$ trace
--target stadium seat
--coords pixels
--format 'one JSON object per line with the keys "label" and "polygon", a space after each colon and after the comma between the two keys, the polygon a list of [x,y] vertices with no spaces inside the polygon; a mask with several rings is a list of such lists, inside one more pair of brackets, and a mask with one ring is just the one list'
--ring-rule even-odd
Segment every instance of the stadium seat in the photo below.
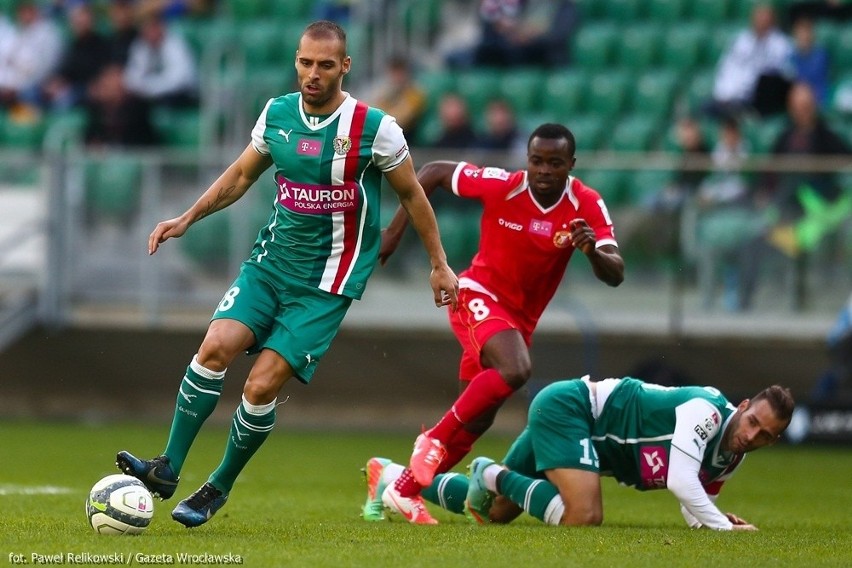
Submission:
{"label": "stadium seat", "polygon": [[636,78],[632,89],[628,106],[635,113],[642,113],[655,119],[661,120],[667,117],[671,110],[678,86],[678,73],[666,68],[648,71]]}
{"label": "stadium seat", "polygon": [[85,166],[85,184],[86,206],[89,213],[103,219],[125,222],[138,210],[141,192],[142,162],[134,156],[114,153],[103,159],[91,159]]}
{"label": "stadium seat", "polygon": [[230,247],[231,224],[229,216],[231,211],[221,211],[204,219],[204,223],[197,223],[180,239],[178,244],[182,252],[190,259],[198,264],[200,268],[216,270],[224,267],[227,263]]}
{"label": "stadium seat", "polygon": [[596,190],[602,197],[607,206],[611,208],[620,206],[624,204],[624,185],[626,178],[626,172],[621,170],[595,169],[575,174],[584,184]]}
{"label": "stadium seat", "polygon": [[708,30],[704,24],[681,24],[672,26],[666,31],[663,43],[662,61],[664,65],[681,73],[689,73],[700,65],[704,60],[703,52],[708,40]]}
{"label": "stadium seat", "polygon": [[626,26],[619,35],[617,42],[616,55],[616,62],[619,66],[628,68],[638,73],[656,64],[660,48],[662,37],[660,25],[652,23],[640,23]]}
{"label": "stadium seat", "polygon": [[733,43],[736,37],[745,27],[738,23],[733,25],[724,25],[714,26],[708,29],[708,35],[703,52],[703,62],[705,66],[716,66],[725,52]]}
{"label": "stadium seat", "polygon": [[282,34],[281,26],[275,20],[253,20],[241,22],[236,33],[239,38],[239,45],[242,47],[247,68],[264,67],[273,64],[281,65],[281,59],[282,53],[291,53],[285,49],[284,41],[289,34]]}
{"label": "stadium seat", "polygon": [[656,195],[659,191],[670,183],[673,177],[673,172],[669,170],[640,170],[631,173],[627,177],[624,188],[625,192],[625,202],[627,205],[638,206],[648,203],[652,196]]}
{"label": "stadium seat", "polygon": [[621,111],[624,105],[627,91],[630,86],[630,75],[627,71],[614,70],[599,72],[591,78],[587,92],[587,111],[605,117],[614,117]]}
{"label": "stadium seat", "polygon": [[702,22],[710,25],[714,25],[724,21],[728,18],[729,12],[729,4],[728,0],[691,0],[690,5],[689,15],[693,20]]}
{"label": "stadium seat", "polygon": [[852,25],[846,24],[839,30],[831,52],[831,60],[835,73],[841,73],[852,72]]}
{"label": "stadium seat", "polygon": [[184,109],[174,109],[166,107],[157,107],[152,112],[152,122],[161,140],[167,147],[198,148],[201,144],[201,122],[200,111],[194,108]]}
{"label": "stadium seat", "polygon": [[783,116],[760,119],[743,123],[743,129],[746,139],[750,142],[753,154],[768,154],[772,152],[772,148],[777,138],[786,126],[788,120]]}
{"label": "stadium seat", "polygon": [[2,133],[0,133],[0,146],[10,148],[36,150],[40,148],[42,142],[46,124],[43,118],[36,117],[24,119],[16,119],[8,116],[2,125]]}
{"label": "stadium seat", "polygon": [[467,102],[471,114],[475,114],[483,111],[488,101],[498,96],[499,85],[501,76],[501,71],[496,69],[482,68],[461,72],[456,75],[456,90]]}
{"label": "stadium seat", "polygon": [[629,114],[617,121],[608,142],[608,149],[618,152],[642,152],[651,150],[653,143],[658,122],[656,118],[643,113]]}
{"label": "stadium seat", "polygon": [[830,110],[832,114],[839,116],[847,116],[852,117],[852,71],[840,77],[837,81],[830,98]]}
{"label": "stadium seat", "polygon": [[545,81],[545,71],[535,68],[528,68],[504,72],[500,78],[498,91],[500,96],[508,102],[517,114],[523,114],[537,109],[540,105],[541,87]]}
{"label": "stadium seat", "polygon": [[227,5],[227,13],[235,20],[244,21],[265,18],[271,16],[273,7],[271,0],[231,0],[224,3]]}
{"label": "stadium seat", "polygon": [[574,135],[576,144],[577,151],[594,151],[600,149],[603,134],[609,123],[596,115],[581,114],[568,117],[565,121],[565,124]]}
{"label": "stadium seat", "polygon": [[544,92],[542,104],[543,109],[555,115],[570,116],[583,110],[583,102],[588,81],[588,74],[582,70],[569,69],[564,71],[549,74],[544,84]]}
{"label": "stadium seat", "polygon": [[603,12],[605,19],[614,22],[622,22],[627,23],[637,21],[643,16],[642,9],[645,0],[594,0],[604,4]]}
{"label": "stadium seat", "polygon": [[686,0],[648,0],[646,9],[648,18],[658,22],[663,22],[667,24],[672,24],[683,21],[686,11],[687,4]]}
{"label": "stadium seat", "polygon": [[573,66],[589,70],[596,70],[605,68],[610,64],[618,34],[618,28],[610,22],[583,25],[573,37],[570,54]]}
{"label": "stadium seat", "polygon": [[689,82],[685,90],[685,100],[688,111],[696,115],[705,103],[709,102],[712,97],[715,80],[715,70],[706,68],[691,75]]}
{"label": "stadium seat", "polygon": [[[277,17],[283,17],[289,21],[293,17],[309,21],[313,19],[314,14],[314,10],[317,4],[316,0],[271,0],[272,8],[272,13]],[[233,0],[238,3],[243,0]]]}

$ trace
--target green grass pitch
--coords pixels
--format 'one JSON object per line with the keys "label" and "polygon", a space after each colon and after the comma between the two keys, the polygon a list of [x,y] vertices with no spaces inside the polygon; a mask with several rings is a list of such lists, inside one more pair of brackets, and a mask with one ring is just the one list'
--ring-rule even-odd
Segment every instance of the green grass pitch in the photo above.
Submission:
{"label": "green grass pitch", "polygon": [[[65,564],[93,565],[95,555],[113,554],[127,565],[181,564],[183,554],[196,564],[216,564],[216,555],[241,559],[243,566],[332,567],[359,566],[379,567],[582,566],[721,566],[852,566],[852,451],[848,448],[778,446],[751,455],[720,496],[719,505],[755,523],[761,530],[755,533],[719,533],[686,529],[673,496],[666,491],[643,493],[617,486],[611,479],[604,479],[605,518],[603,527],[572,529],[545,526],[525,515],[509,526],[473,526],[466,519],[429,506],[442,524],[430,527],[410,526],[400,520],[366,524],[358,515],[366,493],[359,469],[371,454],[406,461],[415,432],[399,435],[275,431],[238,481],[229,502],[209,524],[189,531],[170,519],[172,504],[196,489],[218,462],[227,432],[221,428],[203,430],[186,464],[176,500],[156,503],[154,521],[140,537],[97,536],[87,525],[83,506],[89,489],[100,477],[114,472],[114,454],[121,448],[147,455],[160,451],[165,440],[165,426],[0,423],[0,565],[38,565],[58,553]],[[489,435],[480,442],[474,453],[501,457],[510,440]]]}

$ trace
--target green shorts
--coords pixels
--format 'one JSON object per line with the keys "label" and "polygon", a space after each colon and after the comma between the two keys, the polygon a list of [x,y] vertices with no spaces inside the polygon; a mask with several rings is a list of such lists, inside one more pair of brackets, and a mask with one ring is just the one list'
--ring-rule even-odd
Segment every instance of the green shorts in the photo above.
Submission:
{"label": "green shorts", "polygon": [[298,380],[309,384],[317,365],[330,346],[352,301],[349,297],[334,294],[290,280],[255,263],[247,262],[241,266],[240,274],[223,297],[211,319],[233,319],[246,325],[254,334],[256,342],[247,352],[256,353],[269,348],[281,355],[292,367]]}
{"label": "green shorts", "polygon": [[591,439],[594,423],[588,386],[582,379],[574,379],[555,382],[542,389],[531,402],[528,415],[528,425],[510,448],[503,462],[510,469],[528,476],[543,478],[545,470],[560,468],[580,469],[599,473],[599,461]]}

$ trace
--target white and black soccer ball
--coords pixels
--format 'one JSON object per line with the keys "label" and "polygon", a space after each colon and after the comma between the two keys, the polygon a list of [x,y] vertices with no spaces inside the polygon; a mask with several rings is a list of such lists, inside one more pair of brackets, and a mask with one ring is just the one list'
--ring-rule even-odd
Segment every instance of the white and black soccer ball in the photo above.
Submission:
{"label": "white and black soccer ball", "polygon": [[92,488],[86,503],[86,512],[89,523],[97,533],[115,535],[142,533],[151,522],[154,510],[153,497],[141,481],[131,476],[122,474],[113,474],[100,479]]}

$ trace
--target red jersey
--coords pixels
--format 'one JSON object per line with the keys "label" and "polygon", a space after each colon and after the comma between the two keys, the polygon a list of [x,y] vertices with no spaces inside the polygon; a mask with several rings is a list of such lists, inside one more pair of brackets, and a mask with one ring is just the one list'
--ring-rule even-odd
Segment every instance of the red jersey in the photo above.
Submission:
{"label": "red jersey", "polygon": [[509,172],[499,168],[478,166],[461,162],[453,174],[452,191],[458,196],[478,199],[484,204],[481,219],[479,248],[468,269],[460,273],[460,287],[474,289],[487,294],[517,314],[517,323],[522,324],[530,334],[558,288],[574,249],[569,238],[569,222],[580,217],[596,232],[596,247],[616,244],[611,219],[601,196],[576,178],[569,176],[564,192],[555,204],[545,209],[534,198],[528,184],[526,171]]}

